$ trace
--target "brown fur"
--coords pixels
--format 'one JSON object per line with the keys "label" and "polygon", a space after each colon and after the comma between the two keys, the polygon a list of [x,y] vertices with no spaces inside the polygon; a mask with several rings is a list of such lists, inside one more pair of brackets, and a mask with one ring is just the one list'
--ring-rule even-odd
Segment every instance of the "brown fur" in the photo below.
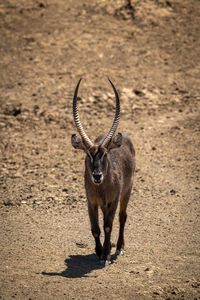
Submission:
{"label": "brown fur", "polygon": [[[120,251],[124,249],[124,228],[127,215],[126,210],[130,195],[132,186],[132,177],[135,167],[135,152],[131,140],[124,134],[122,134],[122,139],[121,146],[116,148],[111,148],[110,150],[99,148],[97,149],[96,144],[100,145],[103,137],[105,136],[102,135],[97,138],[95,142],[95,152],[90,150],[91,156],[98,155],[98,151],[100,156],[103,151],[108,151],[106,161],[106,169],[102,171],[104,176],[103,182],[97,186],[92,179],[92,165],[90,157],[87,156],[85,162],[85,186],[88,203],[88,208],[90,219],[92,233],[95,239],[96,245],[96,253],[100,259],[110,261],[110,252],[111,246],[110,239],[113,221],[118,203],[120,202],[119,220],[120,224],[119,236],[117,244],[117,250]],[[100,207],[103,213],[104,221],[104,231],[105,237],[103,246],[101,245],[100,238],[100,231],[98,219],[98,208]]]}

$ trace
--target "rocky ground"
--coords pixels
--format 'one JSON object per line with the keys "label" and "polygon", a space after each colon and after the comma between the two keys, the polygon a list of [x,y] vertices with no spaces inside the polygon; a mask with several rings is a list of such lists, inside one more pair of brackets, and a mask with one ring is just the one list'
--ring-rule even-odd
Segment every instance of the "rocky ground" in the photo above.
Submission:
{"label": "rocky ground", "polygon": [[[97,1],[13,0],[0,2],[0,151],[0,217],[1,226],[0,261],[0,299],[167,299],[200,299],[199,205],[200,195],[199,173],[200,125],[200,67],[199,63],[200,41],[199,17],[200,5],[199,0]],[[134,181],[134,185],[128,209],[128,218],[125,232],[126,250],[124,256],[115,259],[113,248],[112,264],[104,269],[94,254],[94,242],[90,230],[83,180],[84,154],[73,149],[70,142],[71,134],[76,132],[72,116],[72,96],[78,80],[83,77],[80,89],[81,100],[79,104],[80,116],[85,129],[91,139],[109,130],[113,120],[115,103],[113,92],[107,80],[107,75],[111,78],[120,93],[121,103],[121,117],[119,129],[130,136],[135,146],[137,166]],[[112,236],[113,243],[117,241],[118,227],[118,217],[116,216]]]}

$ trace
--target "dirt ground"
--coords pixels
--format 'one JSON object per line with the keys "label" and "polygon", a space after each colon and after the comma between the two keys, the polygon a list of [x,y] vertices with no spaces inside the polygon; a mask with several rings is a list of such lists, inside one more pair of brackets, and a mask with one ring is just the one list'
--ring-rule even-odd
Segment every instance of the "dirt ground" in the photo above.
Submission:
{"label": "dirt ground", "polygon": [[[200,17],[200,0],[142,0],[138,1],[40,0],[1,0],[0,5],[0,221],[1,230],[0,245],[0,299],[169,299],[200,299],[200,212],[199,208],[200,192],[199,176],[200,172],[199,156],[200,142]],[[119,130],[128,134],[133,141],[136,151],[136,170],[133,189],[128,209],[128,218],[125,230],[126,251],[123,257],[112,257],[112,265],[103,268],[94,254],[94,242],[91,234],[83,181],[84,163],[84,154],[73,149],[70,142],[71,134],[76,132],[72,116],[72,96],[78,80],[83,77],[80,89],[81,100],[79,106],[81,120],[88,135],[93,140],[98,134],[109,131],[114,115],[115,101],[113,92],[107,80],[109,75],[121,95],[121,116]],[[116,214],[111,240],[116,243],[118,232],[118,217]]]}

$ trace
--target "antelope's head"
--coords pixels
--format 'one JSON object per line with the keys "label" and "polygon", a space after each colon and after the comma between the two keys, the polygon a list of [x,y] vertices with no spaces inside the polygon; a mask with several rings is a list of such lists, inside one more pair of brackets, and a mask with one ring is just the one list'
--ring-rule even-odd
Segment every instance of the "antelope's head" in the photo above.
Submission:
{"label": "antelope's head", "polygon": [[80,121],[77,105],[77,96],[79,87],[81,80],[81,78],[77,85],[74,93],[73,102],[73,115],[75,124],[80,137],[74,134],[72,135],[71,140],[72,145],[75,149],[79,149],[83,150],[87,154],[86,161],[86,166],[89,173],[94,184],[98,185],[102,183],[107,173],[108,169],[109,162],[108,161],[109,151],[114,148],[120,147],[122,142],[122,133],[115,134],[119,122],[120,112],[120,102],[118,94],[116,89],[114,85],[110,79],[108,79],[114,91],[116,100],[116,110],[114,120],[112,126],[110,130],[106,135],[101,138],[99,143],[93,143],[89,138],[85,132]]}

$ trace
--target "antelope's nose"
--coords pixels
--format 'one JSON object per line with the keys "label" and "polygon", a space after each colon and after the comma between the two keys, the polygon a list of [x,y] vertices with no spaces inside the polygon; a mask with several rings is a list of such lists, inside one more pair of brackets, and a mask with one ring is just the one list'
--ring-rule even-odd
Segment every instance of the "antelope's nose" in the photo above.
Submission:
{"label": "antelope's nose", "polygon": [[103,173],[93,173],[94,182],[96,183],[100,183],[101,182],[103,177],[102,174]]}

